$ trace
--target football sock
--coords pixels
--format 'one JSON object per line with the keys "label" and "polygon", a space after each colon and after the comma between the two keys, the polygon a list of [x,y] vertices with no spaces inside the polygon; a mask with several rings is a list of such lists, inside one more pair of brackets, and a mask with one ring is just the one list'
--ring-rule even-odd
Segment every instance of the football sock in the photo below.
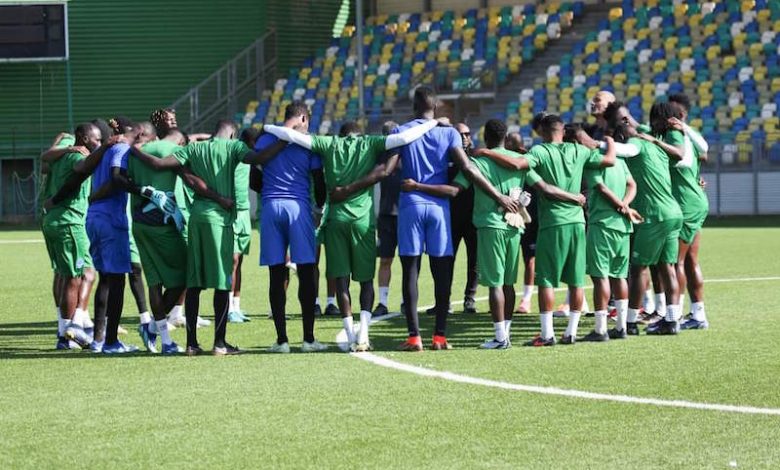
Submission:
{"label": "football sock", "polygon": [[667,306],[665,318],[667,322],[675,322],[678,320],[679,316],[678,314],[679,310],[679,306],[677,305],[672,304]]}
{"label": "football sock", "polygon": [[214,347],[224,347],[226,343],[226,339],[227,317],[229,309],[229,291],[225,290],[214,290],[213,304],[215,320]]}
{"label": "football sock", "polygon": [[704,304],[704,302],[693,302],[691,305],[691,309],[693,318],[697,321],[706,321],[706,314]]}
{"label": "football sock", "polygon": [[434,288],[436,317],[434,335],[446,336],[446,328],[453,272],[453,264],[454,258],[450,256],[442,257],[429,257],[431,272],[434,282]]}
{"label": "football sock", "polygon": [[185,311],[187,335],[187,346],[198,347],[197,334],[197,322],[199,311],[199,302],[201,289],[195,288],[188,288],[185,300]]}
{"label": "football sock", "polygon": [[653,293],[652,289],[647,289],[644,294],[643,301],[643,307],[645,311],[650,313],[655,311],[655,303],[653,299]]}
{"label": "football sock", "polygon": [[167,319],[161,319],[163,320],[158,320],[154,322],[158,333],[160,335],[162,344],[169,345],[173,342],[170,336]]}
{"label": "football sock", "polygon": [[402,267],[402,284],[404,311],[407,323],[408,333],[410,337],[415,337],[419,336],[419,322],[417,309],[418,299],[418,293],[419,259],[422,257],[408,256],[400,256]]}
{"label": "football sock", "polygon": [[617,321],[616,328],[621,331],[625,331],[626,327],[628,303],[628,299],[619,299],[615,301],[615,307],[617,312],[617,316],[616,321]]}
{"label": "football sock", "polygon": [[327,297],[327,306],[331,306],[332,305],[336,306],[337,305],[336,301],[336,297],[335,296],[333,297]]}
{"label": "football sock", "polygon": [[59,317],[58,320],[58,335],[59,337],[63,337],[67,326],[68,320],[61,317]]}
{"label": "football sock", "polygon": [[125,282],[125,274],[101,274],[101,278],[105,276],[108,280],[109,285],[108,302],[106,312],[107,321],[106,332],[106,344],[115,344],[118,340],[117,335],[122,313],[124,300]]}
{"label": "football sock", "polygon": [[319,297],[318,296],[315,300],[315,304],[316,306],[320,306],[321,304]]}
{"label": "football sock", "polygon": [[636,323],[638,317],[639,309],[634,309],[629,307],[628,309],[627,307],[627,319],[626,319],[628,323]]}
{"label": "football sock", "polygon": [[269,297],[272,315],[277,336],[277,344],[282,344],[288,342],[286,327],[286,293],[284,287],[286,279],[287,269],[284,264],[269,266]]}
{"label": "football sock", "polygon": [[388,304],[389,292],[389,287],[384,287],[380,286],[378,290],[379,290],[379,303],[385,306],[389,305]]}
{"label": "football sock", "polygon": [[152,320],[152,318],[149,312],[144,312],[139,315],[139,320],[142,325],[145,324],[149,324]]}
{"label": "football sock", "polygon": [[[315,317],[314,312],[317,284],[317,280],[315,277],[315,263],[297,264],[297,269],[299,280],[298,298],[301,306],[303,329],[303,340],[310,343],[315,341],[314,330]],[[330,305],[331,296],[328,299]],[[332,301],[335,303],[335,296]]]}
{"label": "football sock", "polygon": [[576,338],[578,330],[578,324],[580,319],[581,311],[571,311],[569,316],[569,320],[567,328],[565,332],[565,336],[571,336],[572,338]]}
{"label": "football sock", "polygon": [[532,298],[533,292],[533,286],[531,285],[524,285],[523,295],[522,300],[524,301],[528,301]]}
{"label": "football sock", "polygon": [[606,333],[607,329],[607,311],[605,310],[595,311],[595,325],[594,329],[596,333],[602,335]]}
{"label": "football sock", "polygon": [[667,311],[666,298],[665,293],[655,293],[655,311],[661,315],[661,316],[665,316]]}
{"label": "football sock", "polygon": [[511,328],[512,320],[504,320],[504,328],[507,340],[511,338]]}
{"label": "football sock", "polygon": [[506,333],[505,326],[503,321],[499,321],[501,322],[494,322],[495,337],[496,341],[501,342],[507,341],[506,340]]}
{"label": "football sock", "polygon": [[71,324],[78,327],[83,328],[85,327],[84,321],[86,317],[86,313],[81,308],[76,308],[72,319]]}
{"label": "football sock", "polygon": [[354,334],[354,322],[352,316],[342,318],[343,326],[347,335],[348,341],[351,344],[356,342]]}
{"label": "football sock", "polygon": [[542,339],[548,339],[555,336],[554,335],[553,320],[551,311],[540,312],[541,334]]}
{"label": "football sock", "polygon": [[372,316],[371,312],[365,310],[361,310],[360,315],[360,330],[359,334],[358,343],[363,344],[368,343],[369,339],[369,329]]}
{"label": "football sock", "polygon": [[234,296],[232,300],[232,311],[239,312],[241,312],[240,303],[240,297],[236,296]]}
{"label": "football sock", "polygon": [[171,310],[168,315],[169,318],[172,319],[178,318],[182,316],[183,312],[183,306],[181,305],[175,305]]}

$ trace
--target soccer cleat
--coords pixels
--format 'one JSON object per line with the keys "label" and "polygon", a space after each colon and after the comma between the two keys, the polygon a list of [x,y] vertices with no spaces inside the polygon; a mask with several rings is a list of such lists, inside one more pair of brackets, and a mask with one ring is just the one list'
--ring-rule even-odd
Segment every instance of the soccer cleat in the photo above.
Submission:
{"label": "soccer cleat", "polygon": [[650,313],[644,312],[639,316],[638,323],[648,325],[653,324],[664,318],[664,316],[657,312]]}
{"label": "soccer cleat", "polygon": [[81,350],[82,348],[77,342],[70,340],[65,337],[58,337],[56,345],[56,350]]}
{"label": "soccer cleat", "polygon": [[243,353],[239,348],[231,345],[227,343],[224,343],[224,346],[218,347],[215,346],[212,351],[213,356],[220,356],[237,355]]}
{"label": "soccer cleat", "polygon": [[521,300],[521,301],[518,305],[515,311],[517,313],[530,313],[531,309],[531,304],[530,299],[526,299],[528,300]]}
{"label": "soccer cleat", "polygon": [[464,299],[463,308],[463,313],[468,314],[475,314],[477,313],[476,306],[476,302],[474,298],[470,296],[466,296]]}
{"label": "soccer cleat", "polygon": [[162,344],[162,352],[161,350],[162,355],[175,355],[184,352],[184,350],[174,342],[168,344]]}
{"label": "soccer cleat", "polygon": [[324,312],[324,315],[329,316],[339,316],[342,314],[341,313],[338,307],[334,304],[329,304],[326,308]]}
{"label": "soccer cleat", "polygon": [[446,337],[438,335],[434,335],[432,339],[432,343],[431,348],[433,350],[451,350],[452,346],[448,343]]}
{"label": "soccer cleat", "polygon": [[685,330],[708,329],[709,325],[708,320],[698,321],[691,317],[685,321],[680,325],[680,330]]}
{"label": "soccer cleat", "polygon": [[587,342],[604,342],[609,341],[610,337],[608,333],[600,334],[594,330],[589,333],[580,339],[580,341]]}
{"label": "soccer cleat", "polygon": [[88,335],[83,328],[78,326],[72,325],[66,329],[64,337],[68,340],[77,343],[79,347],[84,348],[88,348],[91,343],[93,338]]}
{"label": "soccer cleat", "polygon": [[243,323],[244,321],[239,312],[235,311],[232,311],[228,313],[228,322],[231,323]]}
{"label": "soccer cleat", "polygon": [[138,328],[138,332],[143,344],[148,351],[152,353],[157,353],[156,342],[157,334],[150,331],[150,327],[151,323],[145,324],[139,324]]}
{"label": "soccer cleat", "polygon": [[[323,313],[320,305],[319,304],[315,304],[314,313],[315,317],[321,317]],[[271,319],[274,317],[270,311],[269,314],[268,318]]]}
{"label": "soccer cleat", "polygon": [[528,341],[523,346],[534,347],[538,347],[553,346],[557,343],[554,337],[547,338],[543,338],[539,335]]}
{"label": "soccer cleat", "polygon": [[305,353],[322,352],[328,349],[327,345],[323,344],[316,340],[312,342],[308,342],[304,341],[302,345],[301,351]]}
{"label": "soccer cleat", "polygon": [[185,355],[189,357],[193,357],[201,354],[205,351],[197,345],[195,346],[187,346],[185,350]]}
{"label": "soccer cleat", "polygon": [[114,342],[116,343],[108,344],[104,344],[102,351],[105,354],[122,354],[133,353],[138,351],[138,347],[131,345],[127,345],[119,341]]}
{"label": "soccer cleat", "polygon": [[616,328],[613,328],[608,331],[608,335],[610,339],[626,339],[628,335],[626,331],[624,330],[620,330]]}
{"label": "soccer cleat", "polygon": [[679,326],[678,322],[672,322],[662,319],[652,325],[648,326],[645,331],[647,335],[674,335],[678,334],[679,330]]}
{"label": "soccer cleat", "polygon": [[[427,308],[426,313],[428,315],[435,315],[436,311],[435,305],[434,307]],[[451,307],[449,307],[448,310],[448,315],[452,315],[453,313],[453,311]]]}
{"label": "soccer cleat", "polygon": [[93,340],[89,347],[90,351],[94,353],[98,353],[102,352],[102,349],[104,345],[104,341],[99,341],[101,342],[95,341]]}
{"label": "soccer cleat", "polygon": [[272,346],[267,349],[266,351],[270,353],[280,353],[285,354],[290,353],[290,348],[288,343],[287,342],[280,344],[275,342]]}
{"label": "soccer cleat", "polygon": [[128,330],[127,330],[123,327],[120,324],[117,329],[117,334],[123,335],[127,335],[128,334]]}
{"label": "soccer cleat", "polygon": [[553,317],[556,318],[568,318],[570,313],[570,308],[569,304],[560,304],[553,313]]}
{"label": "soccer cleat", "polygon": [[626,325],[626,334],[629,335],[639,335],[640,333],[639,327],[637,322],[627,322]]}
{"label": "soccer cleat", "polygon": [[570,335],[567,335],[563,334],[561,338],[560,343],[564,345],[571,345],[575,344],[576,340],[576,338]]}
{"label": "soccer cleat", "polygon": [[383,304],[379,303],[374,310],[372,314],[373,317],[383,316],[388,314],[389,312],[388,308]]}
{"label": "soccer cleat", "polygon": [[401,351],[414,352],[423,352],[423,347],[421,339],[418,335],[413,337],[411,336],[397,348]]}
{"label": "soccer cleat", "polygon": [[489,340],[480,345],[480,349],[496,350],[497,349],[508,349],[510,346],[509,340],[499,341],[496,338]]}
{"label": "soccer cleat", "polygon": [[350,349],[354,352],[368,352],[373,350],[373,349],[372,345],[368,342],[364,343],[361,343],[353,344]]}
{"label": "soccer cleat", "polygon": [[210,326],[211,325],[211,321],[198,316],[197,319],[197,328],[201,328],[203,327]]}

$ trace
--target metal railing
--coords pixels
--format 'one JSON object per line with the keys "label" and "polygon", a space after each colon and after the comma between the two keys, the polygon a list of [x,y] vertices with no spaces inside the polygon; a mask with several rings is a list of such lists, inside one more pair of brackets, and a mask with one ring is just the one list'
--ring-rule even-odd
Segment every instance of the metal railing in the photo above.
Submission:
{"label": "metal railing", "polygon": [[269,87],[275,79],[277,59],[276,54],[276,32],[272,29],[243,50],[203,81],[191,89],[170,106],[176,110],[178,124],[180,128],[189,133],[211,128],[214,120],[222,118],[232,118],[241,106],[253,99],[260,99],[263,95],[263,91]]}

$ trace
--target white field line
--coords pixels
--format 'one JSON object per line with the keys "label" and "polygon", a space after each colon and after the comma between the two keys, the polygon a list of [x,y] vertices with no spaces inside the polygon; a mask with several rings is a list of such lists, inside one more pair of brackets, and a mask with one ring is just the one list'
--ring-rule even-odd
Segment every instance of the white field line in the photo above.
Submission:
{"label": "white field line", "polygon": [[[736,413],[780,416],[780,409],[733,405],[692,402],[683,400],[670,400],[599,393],[553,387],[516,384],[466,376],[445,371],[439,371],[394,361],[390,359],[369,353],[350,353],[354,357],[376,365],[422,376],[441,379],[455,382],[523,392],[582,399],[657,406],[664,407],[681,408]],[[773,281],[780,280],[780,276],[768,277],[718,279],[704,280],[713,283],[738,282]],[[398,317],[400,313],[396,312],[372,320],[372,324]],[[488,297],[478,297],[475,301],[483,301]],[[422,306],[418,310],[430,309],[430,306]],[[456,301],[452,304],[462,304],[462,301]],[[566,290],[566,288],[559,288],[558,290]],[[588,285],[585,289],[593,287]]]}
{"label": "white field line", "polygon": [[38,243],[42,243],[45,241],[42,239],[20,239],[18,240],[0,240],[0,245],[7,244],[27,244]]}
{"label": "white field line", "polygon": [[702,403],[679,400],[668,400],[653,398],[636,397],[624,395],[616,395],[550,387],[516,384],[466,376],[444,371],[438,371],[395,361],[369,353],[351,353],[352,356],[370,363],[376,365],[426,377],[437,378],[460,383],[483,386],[508,390],[581,399],[605,401],[656,406],[736,413],[780,416],[780,409],[720,404]]}

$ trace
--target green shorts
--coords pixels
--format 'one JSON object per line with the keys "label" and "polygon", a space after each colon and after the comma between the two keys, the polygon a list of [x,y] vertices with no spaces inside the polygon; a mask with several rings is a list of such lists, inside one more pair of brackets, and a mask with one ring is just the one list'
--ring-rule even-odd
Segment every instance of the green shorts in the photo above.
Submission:
{"label": "green shorts", "polygon": [[161,285],[167,288],[186,287],[187,275],[187,244],[184,235],[171,225],[159,226],[148,225],[134,222],[132,232],[137,240],[140,258],[146,280],[149,286]]}
{"label": "green shorts", "polygon": [[232,274],[234,237],[232,225],[225,226],[203,222],[197,222],[191,220],[188,233],[187,280],[187,287],[210,288],[221,290],[230,290],[232,286]]}
{"label": "green shorts", "polygon": [[84,269],[94,267],[89,251],[89,239],[84,225],[63,225],[53,226],[49,225],[42,227],[47,250],[55,272],[63,276],[76,277],[83,275]]}
{"label": "green shorts", "polygon": [[244,255],[249,255],[251,236],[251,220],[249,210],[239,210],[233,224],[234,238],[234,244],[233,253]]}
{"label": "green shorts", "polygon": [[596,278],[607,278],[622,279],[627,278],[628,274],[630,247],[630,234],[606,228],[592,223],[587,230],[586,267],[587,274]]}
{"label": "green shorts", "polygon": [[696,235],[701,229],[705,220],[706,220],[708,214],[707,210],[691,214],[684,214],[684,217],[680,231],[679,238],[680,240],[689,245],[692,243]]}
{"label": "green shorts", "polygon": [[355,282],[365,282],[373,279],[376,265],[376,232],[374,222],[367,220],[360,220],[349,222],[337,220],[331,220],[320,227],[318,237],[325,248],[326,260],[326,274],[328,278],[352,277]]}
{"label": "green shorts", "polygon": [[557,287],[561,281],[571,287],[584,287],[585,279],[586,238],[584,224],[580,223],[573,223],[539,229],[537,240],[535,269],[536,285],[540,287]]}
{"label": "green shorts", "polygon": [[477,228],[477,257],[479,261],[478,278],[481,285],[491,287],[510,286],[516,283],[519,271],[520,243],[522,232],[518,230],[512,230],[492,228]]}
{"label": "green shorts", "polygon": [[630,261],[631,265],[642,266],[651,266],[661,263],[673,264],[677,262],[679,237],[682,224],[682,218],[677,218],[656,222],[647,222],[635,225],[635,233]]}

